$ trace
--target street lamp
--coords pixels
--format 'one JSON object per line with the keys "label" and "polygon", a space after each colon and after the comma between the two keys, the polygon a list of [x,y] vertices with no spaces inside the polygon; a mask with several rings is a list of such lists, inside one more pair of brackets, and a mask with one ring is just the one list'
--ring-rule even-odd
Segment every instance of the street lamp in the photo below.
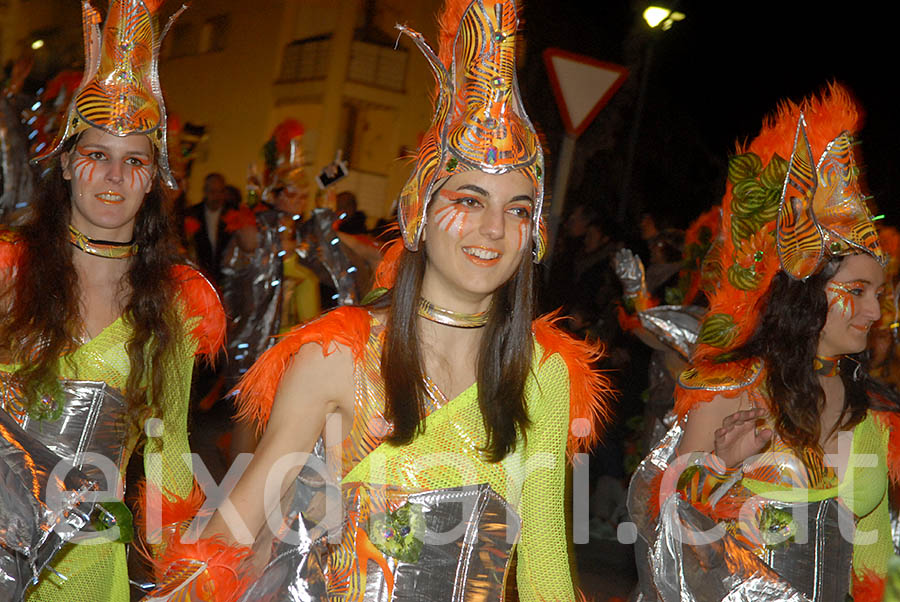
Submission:
{"label": "street lamp", "polygon": [[[636,213],[640,213],[640,202],[634,203],[631,198],[631,182],[633,173],[636,150],[646,94],[647,82],[651,68],[654,44],[658,36],[652,34],[647,41],[634,117],[626,151],[624,174],[621,180],[619,192],[619,205],[615,221],[621,226],[625,225],[627,215],[629,207],[637,209]],[[685,14],[661,7],[655,6],[650,6],[644,10],[642,16],[651,29],[659,28],[664,31],[670,29],[673,23],[685,19]]]}
{"label": "street lamp", "polygon": [[655,6],[649,6],[643,13],[643,18],[652,29],[661,26],[661,30],[668,30],[674,22],[683,20],[685,16],[683,13],[672,11],[666,8]]}

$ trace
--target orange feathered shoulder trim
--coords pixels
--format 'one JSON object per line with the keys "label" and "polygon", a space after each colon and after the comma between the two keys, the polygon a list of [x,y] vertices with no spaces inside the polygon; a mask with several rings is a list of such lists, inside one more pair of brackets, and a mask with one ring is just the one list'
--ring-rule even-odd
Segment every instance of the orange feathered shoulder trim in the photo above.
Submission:
{"label": "orange feathered shoulder trim", "polygon": [[351,306],[337,308],[310,322],[296,327],[282,337],[276,345],[264,352],[231,392],[237,395],[237,420],[253,422],[259,431],[263,430],[269,418],[276,391],[293,355],[306,343],[320,344],[324,357],[334,352],[334,344],[349,347],[357,363],[363,357],[369,336],[371,317],[367,309]]}
{"label": "orange feathered shoulder trim", "polygon": [[172,275],[177,285],[177,292],[179,299],[183,302],[186,320],[199,316],[200,320],[190,333],[198,342],[197,355],[213,356],[224,344],[226,328],[226,319],[223,307],[216,289],[202,273],[190,266],[183,264],[176,264],[172,269]]}
{"label": "orange feathered shoulder trim", "polygon": [[577,339],[561,330],[555,324],[561,317],[557,311],[540,317],[533,322],[533,330],[536,341],[543,349],[540,365],[557,352],[565,363],[569,373],[570,391],[569,433],[567,444],[567,456],[571,461],[576,453],[588,452],[599,441],[604,429],[612,417],[611,406],[615,393],[608,378],[593,365],[603,356],[603,347],[601,343],[593,344]]}

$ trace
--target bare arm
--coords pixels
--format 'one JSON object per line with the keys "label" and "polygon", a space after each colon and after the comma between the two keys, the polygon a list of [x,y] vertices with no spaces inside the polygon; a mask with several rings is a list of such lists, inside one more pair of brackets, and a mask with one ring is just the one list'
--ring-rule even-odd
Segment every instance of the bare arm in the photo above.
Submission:
{"label": "bare arm", "polygon": [[265,432],[248,467],[228,498],[245,529],[234,520],[234,515],[228,516],[227,503],[213,516],[202,536],[222,535],[245,544],[248,536],[255,537],[265,525],[267,512],[275,506],[286,488],[299,472],[301,466],[292,466],[285,475],[279,491],[270,493],[271,500],[265,500],[264,492],[271,469],[286,455],[298,452],[310,452],[321,434],[328,416],[336,413],[342,418],[344,426],[342,437],[346,435],[352,421],[354,398],[353,358],[349,349],[341,346],[325,357],[319,344],[311,343],[303,346],[293,357],[291,365],[287,368],[275,396],[271,415]]}
{"label": "bare arm", "polygon": [[718,395],[707,403],[700,403],[689,414],[684,433],[679,449],[679,455],[695,451],[706,452],[715,452],[730,468],[739,465],[747,458],[759,452],[771,438],[773,432],[768,429],[757,429],[757,422],[768,414],[765,409],[752,407],[747,393],[744,392],[733,398]]}

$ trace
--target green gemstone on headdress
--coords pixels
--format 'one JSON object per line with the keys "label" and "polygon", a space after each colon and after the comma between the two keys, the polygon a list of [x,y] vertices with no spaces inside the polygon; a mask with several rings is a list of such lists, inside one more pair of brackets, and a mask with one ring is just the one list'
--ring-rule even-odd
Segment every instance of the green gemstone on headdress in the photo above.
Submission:
{"label": "green gemstone on headdress", "polygon": [[759,262],[763,260],[764,255],[763,251],[760,250],[755,252],[754,256],[754,260],[755,262]]}
{"label": "green gemstone on headdress", "polygon": [[448,159],[447,165],[447,169],[451,171],[455,169],[458,165],[458,161],[455,157]]}
{"label": "green gemstone on headdress", "polygon": [[535,167],[536,177],[539,179],[543,178],[542,177],[542,170],[540,166],[539,165]]}
{"label": "green gemstone on headdress", "polygon": [[831,252],[836,253],[840,251],[841,249],[841,245],[839,242],[835,241],[830,244],[830,248]]}

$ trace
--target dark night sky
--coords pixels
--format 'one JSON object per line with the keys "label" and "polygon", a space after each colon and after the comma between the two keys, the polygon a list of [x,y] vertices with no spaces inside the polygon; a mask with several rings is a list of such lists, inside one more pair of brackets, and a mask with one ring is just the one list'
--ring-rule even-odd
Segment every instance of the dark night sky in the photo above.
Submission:
{"label": "dark night sky", "polygon": [[677,8],[688,16],[669,30],[649,32],[639,16],[645,6],[623,0],[591,2],[580,0],[532,1],[525,6],[528,59],[520,80],[529,112],[548,137],[549,167],[559,150],[561,126],[539,51],[551,45],[629,67],[633,71],[625,85],[577,142],[578,162],[566,201],[585,200],[614,215],[619,202],[629,140],[635,123],[642,69],[646,69],[647,45],[652,47],[628,208],[634,214],[642,206],[667,215],[679,227],[722,198],[726,160],[736,141],[756,135],[765,114],[773,110],[780,98],[799,99],[834,79],[848,86],[864,107],[867,116],[862,138],[867,182],[880,211],[886,213],[889,223],[900,223],[900,211],[894,207],[900,191],[900,177],[892,167],[900,158],[900,128],[894,116],[898,99],[892,84],[900,69],[900,8],[887,12],[867,2],[843,3],[843,12],[824,12],[829,3],[756,1],[747,3],[682,0]]}

